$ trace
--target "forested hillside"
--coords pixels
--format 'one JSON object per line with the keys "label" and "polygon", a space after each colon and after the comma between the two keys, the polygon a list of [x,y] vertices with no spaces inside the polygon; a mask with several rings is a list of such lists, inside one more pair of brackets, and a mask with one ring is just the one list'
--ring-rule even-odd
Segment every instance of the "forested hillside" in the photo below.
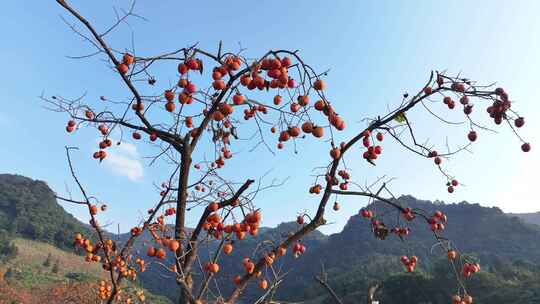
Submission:
{"label": "forested hillside", "polygon": [[60,248],[67,249],[72,248],[74,230],[88,234],[90,230],[70,214],[65,211],[57,202],[53,192],[45,182],[31,179],[23,176],[7,174],[0,174],[0,230],[4,230],[11,234],[34,240],[38,240],[52,244]]}

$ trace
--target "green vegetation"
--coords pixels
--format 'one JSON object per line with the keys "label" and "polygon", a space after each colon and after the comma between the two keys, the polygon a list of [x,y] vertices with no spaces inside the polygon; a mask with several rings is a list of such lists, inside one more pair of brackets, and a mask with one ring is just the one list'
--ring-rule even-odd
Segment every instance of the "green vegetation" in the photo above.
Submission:
{"label": "green vegetation", "polygon": [[48,267],[52,265],[51,264],[52,257],[51,253],[49,253],[46,259],[43,264],[44,267]]}
{"label": "green vegetation", "polygon": [[0,174],[0,228],[6,231],[11,235],[18,236],[34,240],[38,240],[52,244],[60,248],[67,249],[72,248],[73,236],[75,232],[89,233],[89,229],[68,213],[57,203],[53,192],[44,181],[36,181],[22,176],[5,174]]}
{"label": "green vegetation", "polygon": [[88,273],[84,272],[69,272],[64,275],[64,277],[67,279],[74,282],[84,282],[89,281],[95,279],[95,277]]}
{"label": "green vegetation", "polygon": [[[76,277],[75,281],[80,281],[80,278],[85,278],[89,281],[93,280],[96,281],[104,277],[104,273],[98,264],[85,262],[83,258],[74,254],[60,249],[52,245],[40,242],[20,238],[12,239],[12,243],[17,249],[17,255],[0,265],[0,269],[6,269],[5,278],[11,277],[11,282],[19,285],[24,288],[31,288],[43,285],[50,285],[62,282],[68,283]],[[78,275],[73,275],[74,271]]]}
{"label": "green vegetation", "polygon": [[17,249],[12,243],[12,239],[8,232],[4,230],[0,229],[0,261],[8,260],[9,259],[13,257],[17,253]]}
{"label": "green vegetation", "polygon": [[[361,303],[365,301],[368,288],[376,284],[380,286],[376,294],[376,299],[385,304],[446,304],[458,287],[453,271],[445,259],[440,259],[434,262],[429,266],[411,273],[404,273],[393,257],[385,256],[379,256],[365,261],[364,265],[344,273],[329,273],[329,283],[345,303]],[[467,283],[469,293],[474,297],[476,303],[504,304],[509,303],[540,303],[540,266],[520,261],[501,260],[494,266],[487,266],[480,272],[474,275]],[[314,282],[304,290],[304,296],[309,299],[308,303],[330,303],[331,301],[327,293]]]}
{"label": "green vegetation", "polygon": [[40,269],[35,269],[28,267],[21,266],[23,267],[10,267],[6,272],[5,277],[7,281],[23,288],[27,288],[28,289],[43,285],[53,285],[63,281],[63,278],[58,276],[51,272],[47,272]]}
{"label": "green vegetation", "polygon": [[59,271],[59,260],[57,259],[54,264],[51,270],[53,274],[54,272],[56,275]]}

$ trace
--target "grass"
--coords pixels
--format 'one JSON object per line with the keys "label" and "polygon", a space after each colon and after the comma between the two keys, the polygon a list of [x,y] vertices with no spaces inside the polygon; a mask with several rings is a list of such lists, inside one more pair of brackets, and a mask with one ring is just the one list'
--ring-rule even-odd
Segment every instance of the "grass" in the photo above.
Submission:
{"label": "grass", "polygon": [[[101,267],[96,263],[89,263],[84,260],[84,257],[57,248],[49,244],[41,242],[18,238],[13,241],[18,250],[18,254],[10,263],[23,268],[31,268],[45,272],[52,272],[52,269],[55,262],[58,261],[58,273],[52,275],[63,277],[68,273],[75,272],[85,273],[96,278],[104,278],[105,274]],[[51,259],[51,266],[47,267],[43,266],[43,265],[50,253]]]}
{"label": "grass", "polygon": [[[0,273],[7,277],[11,276],[16,284],[24,288],[31,288],[39,286],[55,285],[59,283],[67,283],[86,280],[97,280],[101,278],[105,278],[105,273],[97,263],[89,263],[84,261],[84,257],[65,251],[59,249],[49,244],[25,239],[18,238],[13,241],[18,250],[17,256],[0,266]],[[47,266],[43,265],[50,255],[50,265]],[[57,271],[53,272],[55,263],[58,264]]]}
{"label": "grass", "polygon": [[[72,284],[94,284],[99,280],[108,278],[107,274],[98,263],[89,263],[84,260],[84,256],[79,256],[72,252],[65,251],[46,243],[19,238],[12,240],[18,250],[16,256],[6,262],[0,264],[0,284],[3,277],[9,285],[4,286],[21,295],[30,293],[34,290],[37,291]],[[169,300],[161,296],[157,296],[145,291],[147,298],[147,303],[166,304],[171,304]],[[58,263],[58,271],[54,273],[53,268],[55,263]],[[50,263],[47,267],[44,264],[50,254]],[[4,303],[2,297],[0,297],[0,303]],[[16,303],[27,303],[24,301],[20,301]]]}

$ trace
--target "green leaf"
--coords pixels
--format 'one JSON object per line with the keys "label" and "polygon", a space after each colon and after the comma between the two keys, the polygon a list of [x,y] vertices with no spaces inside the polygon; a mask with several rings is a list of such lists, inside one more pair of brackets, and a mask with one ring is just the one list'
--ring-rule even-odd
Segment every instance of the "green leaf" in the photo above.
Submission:
{"label": "green leaf", "polygon": [[402,113],[404,112],[400,113],[396,116],[394,120],[400,123],[401,123],[405,122],[406,118],[404,113]]}

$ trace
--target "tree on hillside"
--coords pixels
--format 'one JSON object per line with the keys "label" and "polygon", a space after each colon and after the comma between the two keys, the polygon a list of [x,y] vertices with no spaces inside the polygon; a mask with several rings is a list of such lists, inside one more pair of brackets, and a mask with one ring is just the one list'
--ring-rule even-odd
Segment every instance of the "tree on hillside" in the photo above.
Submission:
{"label": "tree on hillside", "polygon": [[[513,130],[525,153],[531,146],[518,135],[517,129],[524,125],[524,119],[515,111],[505,89],[481,85],[475,81],[441,72],[432,72],[424,86],[413,94],[404,94],[398,105],[387,113],[364,120],[365,126],[347,126],[356,130],[353,137],[342,141],[338,133],[346,128],[346,123],[325,93],[327,72],[318,73],[313,66],[304,61],[298,51],[271,50],[256,57],[246,55],[244,50],[233,52],[223,50],[221,42],[215,52],[201,49],[195,45],[155,55],[138,54],[132,49],[123,51],[109,44],[109,34],[135,15],[133,5],[108,28],[100,30],[66,1],[56,0],[82,27],[82,31],[74,24],[68,23],[72,30],[85,39],[94,50],[83,58],[98,56],[105,60],[129,95],[125,100],[115,100],[102,96],[99,101],[88,102],[86,97],[72,99],[60,96],[42,97],[53,110],[70,115],[65,131],[73,133],[82,128],[94,128],[101,138],[93,158],[100,162],[106,159],[108,150],[113,148],[113,136],[121,136],[118,145],[130,138],[136,144],[153,146],[157,152],[151,163],[160,161],[168,166],[167,179],[157,191],[159,199],[149,207],[147,216],[139,225],[131,229],[131,237],[122,244],[108,238],[98,220],[99,213],[106,210],[79,180],[70,156],[74,148],[66,148],[71,173],[82,195],[82,199],[58,198],[87,208],[96,234],[95,241],[86,235],[75,235],[76,245],[87,252],[86,261],[101,263],[110,280],[100,283],[98,292],[103,301],[144,301],[142,292],[131,294],[123,291],[127,281],[135,280],[138,272],[145,271],[147,259],[153,261],[151,267],[163,267],[179,287],[179,303],[237,302],[252,281],[261,291],[258,303],[269,302],[285,276],[278,266],[281,255],[292,254],[300,261],[306,248],[302,241],[304,237],[326,223],[325,214],[329,206],[335,210],[341,208],[336,198],[347,195],[385,202],[388,210],[359,210],[374,236],[382,240],[393,235],[405,241],[409,232],[407,222],[423,220],[432,231],[435,243],[443,249],[455,274],[456,286],[453,298],[454,303],[472,303],[466,288],[466,279],[481,269],[480,265],[460,253],[443,234],[447,218],[442,212],[428,213],[407,207],[393,196],[386,179],[378,179],[370,187],[354,182],[344,158],[363,158],[370,165],[376,165],[384,153],[383,141],[396,141],[410,155],[427,159],[441,172],[443,189],[451,193],[459,189],[459,181],[448,172],[445,162],[456,153],[467,150],[481,131],[490,130],[475,121],[474,116],[489,115],[497,126],[503,123]],[[306,140],[321,140],[328,144],[328,150],[322,154],[329,160],[306,189],[317,201],[316,213],[298,215],[296,229],[276,240],[262,241],[252,255],[239,261],[246,270],[241,273],[220,273],[220,261],[232,252],[236,243],[257,235],[263,212],[255,203],[257,196],[267,189],[277,192],[277,184],[264,185],[251,177],[227,176],[221,169],[233,158],[242,158],[239,147],[248,142],[256,148],[261,147],[273,153]],[[437,113],[441,103],[450,111],[462,111],[467,127],[463,146],[443,152],[440,147],[428,145],[418,137],[409,115],[413,110],[437,117],[443,126],[454,123]],[[179,80],[173,85],[159,88],[160,94],[147,93],[158,86],[156,73],[157,67],[168,69]],[[133,244],[145,230],[154,238],[144,252],[132,251]],[[406,271],[413,272],[419,260],[409,253],[400,257]],[[186,227],[186,217],[202,213],[194,230]],[[211,256],[199,254],[202,248],[217,244]],[[164,257],[172,255],[174,263],[167,263]],[[173,229],[166,225],[172,217]],[[202,155],[215,155],[211,160]]]}
{"label": "tree on hillside", "polygon": [[14,256],[17,252],[17,248],[12,242],[12,238],[8,232],[4,230],[0,229],[0,261],[5,260],[7,260]]}
{"label": "tree on hillside", "polygon": [[43,263],[43,266],[46,267],[50,267],[52,262],[52,255],[50,252],[47,256],[47,257]]}
{"label": "tree on hillside", "polygon": [[52,270],[51,268],[52,273],[58,273],[59,271],[59,265],[60,267],[59,263],[60,263],[59,259],[56,259],[54,265],[53,263]]}

